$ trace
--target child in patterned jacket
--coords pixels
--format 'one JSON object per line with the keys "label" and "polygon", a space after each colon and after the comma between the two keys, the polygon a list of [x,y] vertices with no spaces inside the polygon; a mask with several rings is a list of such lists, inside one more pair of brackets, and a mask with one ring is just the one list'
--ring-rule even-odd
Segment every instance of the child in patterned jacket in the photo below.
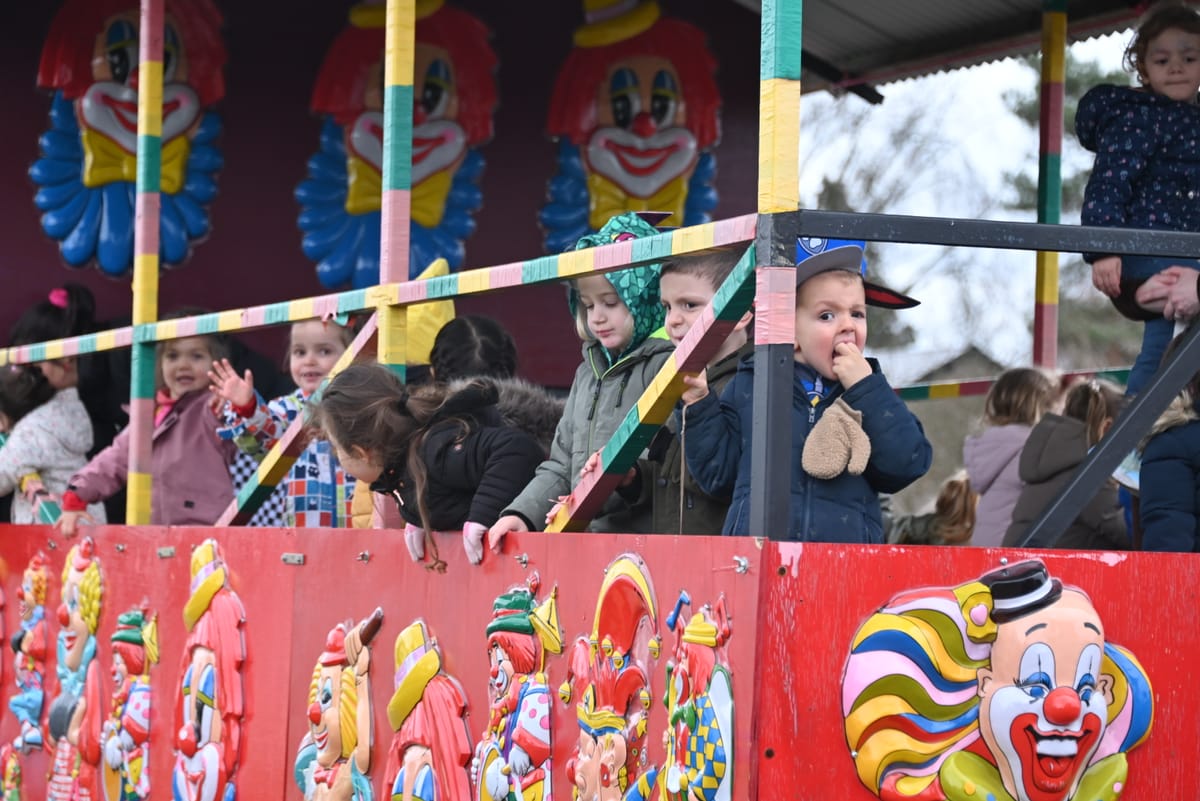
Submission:
{"label": "child in patterned jacket", "polygon": [[[261,460],[300,414],[354,337],[351,329],[333,322],[308,320],[294,323],[290,332],[288,361],[291,375],[298,388],[295,392],[266,402],[254,389],[252,373],[248,370],[240,377],[226,360],[215,361],[210,374],[213,392],[224,401],[223,412],[225,424],[219,431],[221,437],[233,440],[245,452]],[[354,478],[343,471],[328,441],[318,439],[311,442],[296,460],[285,480],[285,512],[287,524],[294,527],[349,527]]]}

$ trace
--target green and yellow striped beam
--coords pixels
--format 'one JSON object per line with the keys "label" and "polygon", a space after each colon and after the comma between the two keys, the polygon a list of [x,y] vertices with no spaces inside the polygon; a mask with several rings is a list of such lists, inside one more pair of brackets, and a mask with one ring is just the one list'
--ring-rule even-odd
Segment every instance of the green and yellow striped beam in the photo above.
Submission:
{"label": "green and yellow striped beam", "polygon": [[[160,223],[161,147],[162,124],[164,0],[141,0],[139,36],[137,151],[132,317],[135,328],[152,322],[157,319]],[[155,349],[152,343],[135,342],[132,347],[129,457],[128,461],[126,522],[131,525],[143,525],[151,522],[152,446],[155,386]]]}
{"label": "green and yellow striped beam", "polygon": [[582,478],[546,527],[546,531],[583,531],[616,489],[640,454],[671,414],[685,387],[681,376],[700,372],[719,349],[740,319],[751,306],[754,298],[755,251],[752,246],[746,252],[686,336],[660,370],[601,451],[599,468]]}
{"label": "green and yellow striped beam", "polygon": [[[411,171],[414,91],[415,28],[416,0],[388,0],[386,4],[384,86],[384,133],[383,144],[380,284],[388,284],[406,281],[410,275]],[[408,309],[388,305],[379,308],[378,361],[389,366],[404,379],[407,360]]]}
{"label": "green and yellow striped beam", "polygon": [[[1064,120],[1064,87],[1067,44],[1067,0],[1044,0],[1040,108],[1039,125],[1038,222],[1056,224],[1061,220],[1061,160]],[[1052,369],[1057,364],[1059,253],[1039,251],[1036,258],[1035,301],[1033,333],[1033,364]]]}
{"label": "green and yellow striped beam", "polygon": [[[246,525],[260,506],[286,477],[297,458],[303,453],[308,443],[304,430],[307,422],[307,415],[303,413],[297,416],[262,461],[254,474],[248,479],[239,492],[214,525],[219,526]],[[360,354],[374,346],[377,333],[377,315],[372,315],[366,322],[332,368],[326,380],[310,399],[309,404],[319,402],[321,392],[331,379],[355,361]]]}

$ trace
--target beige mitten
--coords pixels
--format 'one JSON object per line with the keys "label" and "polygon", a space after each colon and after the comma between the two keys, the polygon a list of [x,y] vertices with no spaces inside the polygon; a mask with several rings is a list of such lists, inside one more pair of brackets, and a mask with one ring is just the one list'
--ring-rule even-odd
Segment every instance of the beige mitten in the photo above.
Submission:
{"label": "beige mitten", "polygon": [[861,425],[862,413],[846,404],[842,398],[838,398],[823,414],[809,433],[802,452],[802,466],[806,473],[821,479],[831,479],[845,472],[859,476],[866,468],[870,455],[870,441]]}

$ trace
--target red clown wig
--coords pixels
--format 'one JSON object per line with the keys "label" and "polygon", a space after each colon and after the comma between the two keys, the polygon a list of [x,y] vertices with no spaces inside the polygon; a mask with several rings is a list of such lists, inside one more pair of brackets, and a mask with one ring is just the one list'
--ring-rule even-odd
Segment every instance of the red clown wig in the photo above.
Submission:
{"label": "red clown wig", "polygon": [[[61,90],[68,100],[81,96],[93,82],[92,61],[96,38],[102,34],[109,19],[121,13],[138,11],[138,0],[66,0],[53,20],[42,50],[37,79],[38,87]],[[224,96],[223,68],[227,57],[220,31],[222,17],[212,0],[166,0],[166,23],[172,25],[180,38],[187,70],[187,84],[197,92],[201,106],[210,106]]]}

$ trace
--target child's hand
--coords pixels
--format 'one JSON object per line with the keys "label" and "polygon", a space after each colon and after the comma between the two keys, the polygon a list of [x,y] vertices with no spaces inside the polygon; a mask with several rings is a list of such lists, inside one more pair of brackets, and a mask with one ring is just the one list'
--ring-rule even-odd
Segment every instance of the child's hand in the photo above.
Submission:
{"label": "child's hand", "polygon": [[517,515],[507,515],[500,518],[488,531],[488,545],[496,554],[500,553],[504,537],[510,532],[525,532],[529,530],[523,519]]}
{"label": "child's hand", "polygon": [[489,529],[481,524],[467,521],[464,525],[462,533],[464,548],[469,562],[474,565],[480,564],[483,558],[484,552],[483,542]]}
{"label": "child's hand", "polygon": [[558,500],[551,508],[546,515],[545,520],[546,525],[549,525],[557,515],[561,507],[563,507],[569,499],[570,495],[558,496]]}
{"label": "child's hand", "polygon": [[1148,278],[1135,292],[1135,299],[1140,307],[1152,312],[1163,313],[1170,290],[1178,280],[1178,276],[1171,270],[1175,268],[1168,268]]}
{"label": "child's hand", "polygon": [[1095,261],[1092,265],[1092,279],[1094,287],[1109,297],[1116,297],[1120,290],[1121,258],[1117,256],[1109,256]]}
{"label": "child's hand", "polygon": [[694,375],[688,375],[686,374],[682,376],[684,384],[688,387],[682,394],[681,398],[685,406],[689,406],[705,398],[709,393],[706,374],[706,370],[703,370]]}
{"label": "child's hand", "polygon": [[426,534],[424,529],[409,523],[405,523],[404,536],[406,546],[409,553],[414,562],[419,562],[423,560],[425,555],[424,546]]}
{"label": "child's hand", "polygon": [[63,510],[55,526],[66,537],[74,537],[78,532],[78,526],[81,521],[87,524],[94,524],[94,520],[87,512],[71,511]]}
{"label": "child's hand", "polygon": [[227,359],[213,362],[213,367],[207,372],[212,385],[212,391],[219,397],[229,402],[236,409],[243,409],[253,404],[255,397],[252,373],[248,368],[240,378]]}
{"label": "child's hand", "polygon": [[[590,456],[581,470],[580,475],[581,479],[600,467],[601,463],[601,454],[598,450]],[[637,476],[636,468],[631,468],[619,484],[620,487],[627,487],[633,483]],[[549,522],[550,516],[546,522]]]}
{"label": "child's hand", "polygon": [[855,344],[850,342],[842,342],[835,346],[832,367],[835,376],[844,389],[848,389],[871,374],[872,370],[869,363]]}

